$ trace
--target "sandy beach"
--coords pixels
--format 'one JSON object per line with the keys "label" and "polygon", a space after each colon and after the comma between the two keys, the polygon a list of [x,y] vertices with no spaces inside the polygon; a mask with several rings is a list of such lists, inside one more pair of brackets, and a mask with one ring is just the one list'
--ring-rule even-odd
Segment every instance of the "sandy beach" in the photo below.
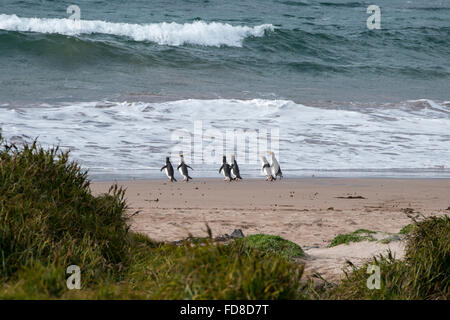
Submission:
{"label": "sandy beach", "polygon": [[[127,189],[126,195],[130,214],[135,213],[131,219],[131,227],[133,231],[144,233],[156,240],[165,241],[173,241],[185,238],[190,233],[195,236],[206,236],[206,223],[211,227],[214,236],[232,233],[234,229],[241,229],[245,235],[261,233],[277,235],[294,242],[301,246],[306,252],[306,273],[318,272],[326,279],[332,281],[342,276],[342,270],[347,259],[356,264],[362,263],[372,256],[391,250],[396,257],[401,258],[404,252],[404,240],[399,240],[384,244],[376,241],[345,244],[331,248],[327,247],[336,235],[351,232],[363,228],[378,232],[377,237],[384,238],[400,231],[400,229],[411,222],[410,216],[416,217],[449,214],[447,209],[450,205],[450,179],[382,179],[326,178],[288,179],[272,182],[255,179],[228,183],[218,179],[195,179],[187,183],[182,182],[172,183],[165,180],[149,180],[121,181],[117,183]],[[106,192],[113,182],[93,182],[91,188],[94,193]]]}

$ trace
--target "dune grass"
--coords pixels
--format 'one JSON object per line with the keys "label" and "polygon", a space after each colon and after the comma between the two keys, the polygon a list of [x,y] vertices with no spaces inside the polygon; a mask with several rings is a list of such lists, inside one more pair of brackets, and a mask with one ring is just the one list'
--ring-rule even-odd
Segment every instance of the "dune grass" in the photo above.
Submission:
{"label": "dune grass", "polygon": [[[350,265],[351,269],[346,275],[346,279],[327,293],[326,297],[332,299],[450,299],[450,220],[448,216],[441,217],[431,217],[419,222],[415,222],[408,236],[405,256],[403,260],[395,259],[390,253],[385,256],[374,257],[373,261],[359,268]],[[380,267],[381,289],[369,290],[366,285],[368,276],[366,272],[369,264],[374,264]]]}
{"label": "dune grass", "polygon": [[399,231],[399,234],[404,234],[402,235],[408,234],[414,229],[415,225],[413,224],[408,224]]}

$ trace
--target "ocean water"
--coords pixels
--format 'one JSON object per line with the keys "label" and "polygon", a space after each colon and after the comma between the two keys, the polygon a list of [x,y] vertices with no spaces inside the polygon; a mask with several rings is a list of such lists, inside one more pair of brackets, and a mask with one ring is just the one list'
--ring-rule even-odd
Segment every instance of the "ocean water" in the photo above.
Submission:
{"label": "ocean water", "polygon": [[[236,153],[244,178],[258,175],[260,166],[255,156],[275,149],[286,176],[383,176],[450,177],[450,0],[379,0],[375,1],[325,0],[285,1],[281,0],[239,1],[200,0],[168,1],[98,1],[2,0],[0,6],[0,133],[9,140],[19,143],[37,138],[42,145],[59,145],[88,169],[93,179],[161,177],[159,170],[168,154],[176,164],[176,155],[181,149],[194,168],[193,176],[217,176],[222,154]],[[368,6],[374,4],[381,7],[381,30],[369,30],[366,25]],[[242,138],[246,147],[231,151],[227,139],[228,132],[241,133],[235,135],[236,143]],[[80,21],[72,20],[66,10],[71,4],[80,7]],[[251,139],[255,135],[268,137],[267,145]]]}

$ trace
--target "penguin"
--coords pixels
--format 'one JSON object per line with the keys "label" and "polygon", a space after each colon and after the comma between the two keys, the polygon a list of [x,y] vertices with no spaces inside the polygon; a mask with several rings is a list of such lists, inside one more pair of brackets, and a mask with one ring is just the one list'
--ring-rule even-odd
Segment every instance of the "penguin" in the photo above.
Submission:
{"label": "penguin", "polygon": [[274,176],[276,180],[279,175],[280,179],[283,178],[282,172],[278,161],[277,160],[274,153],[271,150],[269,153],[272,157],[272,163],[271,168],[273,176]]}
{"label": "penguin", "polygon": [[229,164],[227,163],[226,156],[223,156],[223,163],[219,170],[219,173],[223,173],[223,174],[225,178],[224,180],[229,181],[229,182],[235,179],[231,177],[231,168]]}
{"label": "penguin", "polygon": [[166,157],[166,165],[162,167],[160,171],[162,171],[164,169],[167,176],[171,182],[177,181],[174,177],[174,170],[169,158],[170,157]]}
{"label": "penguin", "polygon": [[231,170],[232,174],[236,177],[233,179],[238,180],[242,180],[242,176],[241,178],[239,168],[234,155],[231,155]]}
{"label": "penguin", "polygon": [[262,166],[262,171],[263,173],[266,177],[266,181],[273,181],[275,178],[272,176],[270,164],[268,162],[265,156],[261,156]]}
{"label": "penguin", "polygon": [[185,164],[184,159],[182,154],[180,154],[180,163],[178,167],[177,168],[183,177],[184,177],[183,181],[189,182],[188,181],[193,178],[191,178],[188,173],[188,168],[189,168],[193,170],[191,167]]}

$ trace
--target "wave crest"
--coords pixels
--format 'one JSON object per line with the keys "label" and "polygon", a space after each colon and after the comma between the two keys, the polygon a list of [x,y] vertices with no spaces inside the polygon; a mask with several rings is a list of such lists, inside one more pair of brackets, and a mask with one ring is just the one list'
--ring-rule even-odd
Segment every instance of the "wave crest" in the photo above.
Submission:
{"label": "wave crest", "polygon": [[94,20],[49,19],[39,18],[23,18],[16,15],[10,15],[0,14],[0,30],[57,34],[67,35],[72,36],[82,34],[95,34],[95,33],[129,37],[136,41],[149,41],[164,45],[180,46],[186,44],[190,44],[208,46],[226,46],[241,47],[244,39],[251,36],[260,37],[264,36],[266,30],[274,31],[274,26],[270,24],[265,24],[252,27],[246,26],[234,26],[226,23],[197,21],[190,23],[179,24],[174,22],[168,23],[167,22],[148,24],[140,24],[118,23]]}

